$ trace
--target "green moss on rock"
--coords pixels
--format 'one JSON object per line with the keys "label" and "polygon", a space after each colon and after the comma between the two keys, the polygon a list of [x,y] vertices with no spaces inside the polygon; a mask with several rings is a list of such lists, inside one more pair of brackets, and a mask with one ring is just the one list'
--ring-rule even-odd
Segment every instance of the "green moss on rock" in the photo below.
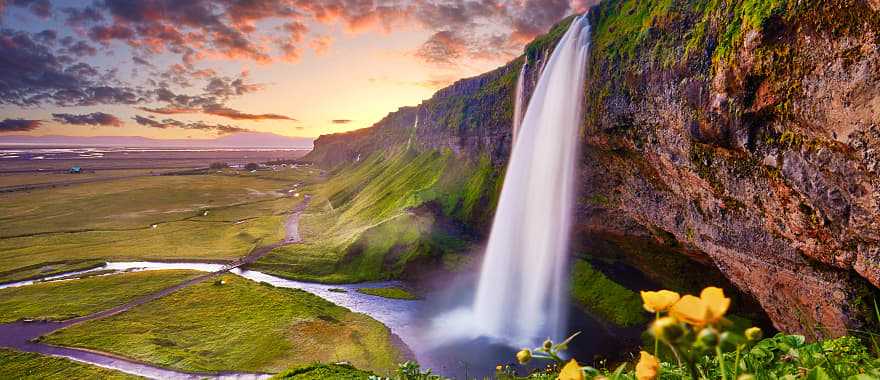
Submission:
{"label": "green moss on rock", "polygon": [[571,294],[575,303],[586,311],[602,319],[624,327],[640,325],[647,321],[640,297],[637,293],[613,281],[600,272],[594,269],[587,261],[578,259],[574,263],[571,278]]}

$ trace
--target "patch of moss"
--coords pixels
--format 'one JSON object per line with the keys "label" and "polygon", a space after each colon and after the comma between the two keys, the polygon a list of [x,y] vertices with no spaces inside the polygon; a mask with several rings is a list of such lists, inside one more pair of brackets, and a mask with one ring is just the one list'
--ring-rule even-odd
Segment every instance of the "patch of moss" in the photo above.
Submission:
{"label": "patch of moss", "polygon": [[619,326],[634,326],[644,324],[647,320],[640,297],[637,293],[613,281],[600,272],[594,269],[587,261],[578,259],[574,263],[571,276],[571,296],[578,306],[590,313]]}
{"label": "patch of moss", "polygon": [[383,288],[359,288],[358,292],[369,295],[377,296],[385,298],[393,299],[410,300],[416,300],[420,298],[415,295],[404,289],[397,287],[385,287]]}
{"label": "patch of moss", "polygon": [[627,62],[635,58],[637,48],[648,36],[650,31],[659,21],[668,16],[673,7],[673,0],[627,0],[618,2],[608,1],[602,2],[599,7],[598,24],[595,28],[594,51],[610,61],[618,61]]}

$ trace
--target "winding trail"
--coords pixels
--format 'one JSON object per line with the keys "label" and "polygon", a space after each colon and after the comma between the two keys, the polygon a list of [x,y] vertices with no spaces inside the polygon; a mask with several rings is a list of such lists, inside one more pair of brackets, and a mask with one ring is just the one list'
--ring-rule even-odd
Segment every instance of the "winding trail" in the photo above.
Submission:
{"label": "winding trail", "polygon": [[39,342],[38,338],[64,328],[81,323],[110,317],[166,296],[177,291],[255,262],[274,249],[282,246],[301,242],[298,225],[300,217],[311,199],[307,194],[303,200],[291,212],[285,224],[285,239],[277,243],[255,248],[247,255],[216,270],[154,293],[140,297],[121,305],[88,315],[59,322],[19,322],[0,324],[0,346],[27,352],[31,352],[61,357],[150,378],[163,379],[263,379],[271,376],[267,374],[232,372],[208,373],[185,372],[165,368],[107,353],[83,349],[55,346]]}

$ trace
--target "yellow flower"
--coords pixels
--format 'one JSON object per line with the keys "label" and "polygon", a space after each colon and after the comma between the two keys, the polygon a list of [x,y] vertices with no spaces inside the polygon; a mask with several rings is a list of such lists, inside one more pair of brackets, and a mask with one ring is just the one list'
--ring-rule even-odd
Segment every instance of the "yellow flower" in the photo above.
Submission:
{"label": "yellow flower", "polygon": [[723,291],[721,288],[713,287],[706,287],[701,293],[700,298],[706,305],[711,315],[710,318],[711,319],[710,323],[714,323],[724,317],[730,305],[731,300],[725,296]]}
{"label": "yellow flower", "polygon": [[584,373],[580,366],[575,359],[572,359],[563,367],[558,376],[556,380],[584,380],[585,378]]}
{"label": "yellow flower", "polygon": [[642,291],[641,296],[644,302],[643,307],[649,312],[656,313],[666,311],[680,299],[680,295],[675,292],[667,290],[662,290],[658,291]]}
{"label": "yellow flower", "polygon": [[640,351],[640,359],[636,366],[636,378],[639,380],[653,380],[657,378],[659,373],[660,364],[656,357],[644,351]]}
{"label": "yellow flower", "polygon": [[691,295],[687,295],[681,298],[670,310],[670,315],[683,322],[696,326],[704,326],[708,324],[714,324],[723,318],[730,305],[730,299],[725,297],[722,289],[715,287],[707,287],[701,293],[700,299]]}
{"label": "yellow flower", "polygon": [[691,295],[685,295],[671,308],[670,315],[682,322],[697,326],[701,326],[706,324],[709,317],[709,312],[705,304],[701,299]]}
{"label": "yellow flower", "polygon": [[532,356],[531,351],[527,349],[523,349],[517,353],[516,356],[517,361],[521,364],[525,364],[529,362],[531,360]]}

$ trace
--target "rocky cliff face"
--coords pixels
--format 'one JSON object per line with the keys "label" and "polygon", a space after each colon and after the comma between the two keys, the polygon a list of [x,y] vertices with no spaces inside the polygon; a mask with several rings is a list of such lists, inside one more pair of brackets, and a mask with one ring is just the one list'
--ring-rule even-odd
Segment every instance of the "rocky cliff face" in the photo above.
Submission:
{"label": "rocky cliff face", "polygon": [[[710,264],[763,307],[778,329],[814,337],[841,335],[866,323],[869,295],[880,283],[880,197],[877,192],[880,181],[880,49],[880,3],[872,0],[787,1],[723,0],[605,1],[589,12],[594,34],[583,131],[582,193],[577,212],[577,238],[582,249],[613,252],[652,278],[702,275],[698,273],[661,273],[684,268],[655,264],[653,252],[675,253],[689,262]],[[510,148],[514,85],[522,63],[526,62],[527,83],[534,84],[546,53],[567,25],[567,21],[528,47],[525,56],[489,74],[455,83],[418,107],[399,110],[372,128],[347,134],[320,137],[310,158],[332,166],[379,149],[407,145],[417,150],[447,149],[468,160],[488,155],[501,171]]]}

